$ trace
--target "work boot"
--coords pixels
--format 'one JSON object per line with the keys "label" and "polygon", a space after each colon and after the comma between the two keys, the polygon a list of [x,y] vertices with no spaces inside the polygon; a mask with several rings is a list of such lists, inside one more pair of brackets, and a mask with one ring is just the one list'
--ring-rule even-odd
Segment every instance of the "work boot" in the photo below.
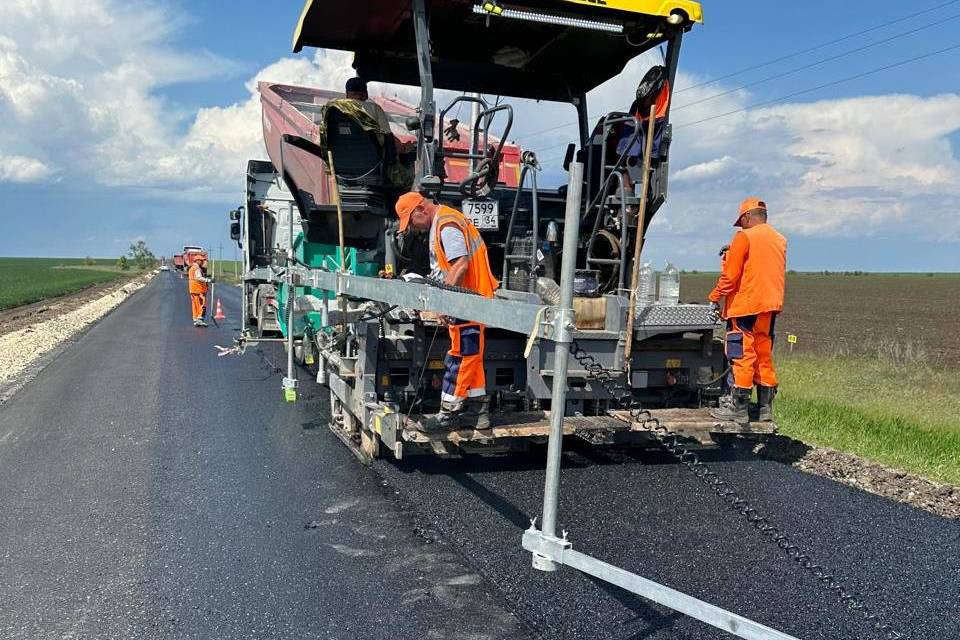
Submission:
{"label": "work boot", "polygon": [[475,429],[490,429],[489,412],[489,397],[487,396],[468,398],[465,414],[465,418],[471,422]]}
{"label": "work boot", "polygon": [[196,326],[201,327],[206,327],[209,325],[202,319],[198,319],[195,323]]}
{"label": "work boot", "polygon": [[717,420],[728,422],[735,422],[740,425],[744,426],[750,424],[750,419],[748,411],[752,388],[748,389],[736,387],[732,391],[731,396],[721,398],[720,405],[715,409],[711,409],[710,415]]}
{"label": "work boot", "polygon": [[458,402],[442,401],[440,412],[431,416],[427,416],[419,423],[423,432],[446,432],[455,430],[470,426],[471,416],[469,415],[466,401],[462,400]]}
{"label": "work boot", "polygon": [[757,385],[758,395],[758,405],[759,415],[758,420],[762,422],[769,422],[773,420],[773,416],[772,405],[777,392],[777,386],[771,386]]}

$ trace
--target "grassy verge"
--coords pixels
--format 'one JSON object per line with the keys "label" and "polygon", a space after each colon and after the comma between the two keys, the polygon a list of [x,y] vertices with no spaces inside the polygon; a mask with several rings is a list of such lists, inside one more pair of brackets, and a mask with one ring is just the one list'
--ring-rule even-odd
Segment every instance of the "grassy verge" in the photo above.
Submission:
{"label": "grassy verge", "polygon": [[75,292],[94,285],[112,281],[123,277],[123,272],[110,270],[108,264],[94,264],[84,269],[82,259],[1,258],[0,258],[0,309],[5,309]]}
{"label": "grassy verge", "polygon": [[830,447],[943,482],[960,485],[960,380],[955,371],[927,366],[921,363],[896,364],[878,357],[828,357],[807,355],[779,357],[781,388],[776,407],[776,418],[782,433],[811,444]]}
{"label": "grassy verge", "polygon": [[216,261],[213,266],[218,283],[229,284],[236,284],[240,281],[238,277],[242,275],[243,266],[241,261],[225,260],[220,261]]}

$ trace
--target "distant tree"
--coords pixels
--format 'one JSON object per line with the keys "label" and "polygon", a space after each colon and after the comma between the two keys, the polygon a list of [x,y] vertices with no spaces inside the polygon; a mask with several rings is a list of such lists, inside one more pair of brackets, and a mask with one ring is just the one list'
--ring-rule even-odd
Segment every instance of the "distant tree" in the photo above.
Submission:
{"label": "distant tree", "polygon": [[90,266],[95,265],[95,259],[90,256],[86,256],[84,259],[84,265]]}
{"label": "distant tree", "polygon": [[145,270],[154,266],[156,262],[156,257],[149,249],[144,240],[138,240],[130,245],[129,256],[130,260],[141,270]]}
{"label": "distant tree", "polygon": [[130,265],[128,260],[126,256],[120,256],[117,262],[117,267],[120,269],[125,271],[130,269]]}

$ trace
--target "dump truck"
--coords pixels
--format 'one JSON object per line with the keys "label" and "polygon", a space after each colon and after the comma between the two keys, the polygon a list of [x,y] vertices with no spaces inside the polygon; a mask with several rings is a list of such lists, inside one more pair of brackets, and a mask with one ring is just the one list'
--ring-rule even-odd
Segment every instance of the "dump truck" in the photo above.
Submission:
{"label": "dump truck", "polygon": [[184,271],[186,267],[185,266],[185,262],[183,254],[174,254],[172,260],[174,269],[178,271]]}
{"label": "dump truck", "polygon": [[[259,339],[280,337],[282,333],[278,312],[278,289],[271,266],[285,261],[287,248],[293,244],[303,248],[304,240],[300,227],[300,215],[293,196],[271,162],[262,160],[249,160],[245,171],[243,204],[230,212],[231,225],[230,230],[231,239],[237,242],[240,249],[243,268],[241,334]],[[303,329],[296,334],[302,343]],[[303,352],[298,344],[297,350]]]}
{"label": "dump truck", "polygon": [[200,246],[190,245],[185,245],[183,248],[182,258],[183,256],[183,270],[188,270],[193,263],[202,256],[206,260],[208,257],[207,251]]}

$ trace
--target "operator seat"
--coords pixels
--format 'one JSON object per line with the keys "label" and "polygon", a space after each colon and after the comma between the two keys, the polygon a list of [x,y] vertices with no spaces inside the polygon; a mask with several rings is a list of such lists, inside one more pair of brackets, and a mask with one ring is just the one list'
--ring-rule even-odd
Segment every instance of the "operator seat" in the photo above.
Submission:
{"label": "operator seat", "polygon": [[380,143],[380,136],[373,132],[365,130],[357,121],[335,108],[326,110],[326,130],[328,147],[333,157],[341,199],[344,209],[360,209],[374,215],[385,216],[389,214],[385,204],[387,187],[387,162],[386,145]]}
{"label": "operator seat", "polygon": [[[343,214],[345,243],[362,254],[357,257],[362,262],[383,262],[385,219],[392,217],[392,205],[396,198],[396,187],[389,181],[390,171],[396,162],[396,154],[391,145],[394,141],[393,136],[363,127],[367,117],[355,101],[340,99],[327,104],[323,111],[323,148],[332,155]],[[312,202],[303,207],[302,223],[308,243],[329,244],[337,242],[338,230],[337,206],[331,195],[324,203]],[[321,159],[326,162],[327,158],[324,153]]]}

